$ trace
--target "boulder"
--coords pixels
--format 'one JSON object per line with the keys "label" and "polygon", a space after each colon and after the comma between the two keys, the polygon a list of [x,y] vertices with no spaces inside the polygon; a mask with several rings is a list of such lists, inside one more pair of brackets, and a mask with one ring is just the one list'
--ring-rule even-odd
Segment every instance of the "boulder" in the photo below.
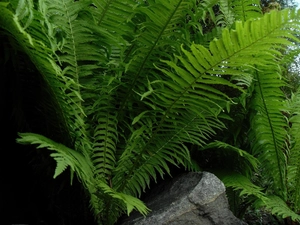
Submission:
{"label": "boulder", "polygon": [[122,220],[121,225],[243,225],[248,224],[235,217],[229,209],[229,206],[225,191],[225,186],[216,176],[211,173],[205,172],[191,172],[180,175],[169,182],[164,183],[155,188],[144,201],[151,211],[146,218],[137,213],[134,213],[128,217]]}

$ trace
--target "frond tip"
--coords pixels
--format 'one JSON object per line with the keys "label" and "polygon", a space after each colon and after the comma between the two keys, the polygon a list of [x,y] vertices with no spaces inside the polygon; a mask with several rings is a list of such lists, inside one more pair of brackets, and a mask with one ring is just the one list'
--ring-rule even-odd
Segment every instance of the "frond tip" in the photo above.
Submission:
{"label": "frond tip", "polygon": [[300,215],[299,215],[289,208],[285,201],[281,200],[283,199],[275,195],[271,195],[273,196],[267,196],[263,201],[259,200],[255,203],[255,207],[259,207],[258,208],[264,207],[268,210],[273,214],[278,216],[282,218],[286,218],[289,217],[294,221],[300,221]]}
{"label": "frond tip", "polygon": [[249,196],[254,196],[258,199],[263,200],[266,198],[262,188],[254,184],[246,177],[236,172],[232,172],[226,171],[226,173],[224,172],[220,173],[220,175],[218,175],[226,187],[232,187],[235,191],[239,190],[240,191],[240,195]]}

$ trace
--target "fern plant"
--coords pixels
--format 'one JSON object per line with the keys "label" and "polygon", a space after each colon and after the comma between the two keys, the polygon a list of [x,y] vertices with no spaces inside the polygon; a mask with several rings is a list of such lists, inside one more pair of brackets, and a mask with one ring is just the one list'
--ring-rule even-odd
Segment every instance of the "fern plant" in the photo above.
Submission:
{"label": "fern plant", "polygon": [[[290,38],[296,41],[294,28],[298,27],[298,12],[291,10],[275,12],[256,19],[259,8],[250,1],[242,2],[241,13],[251,12],[248,17],[238,13],[238,18],[243,19],[212,30],[219,38],[204,32],[207,20],[217,24],[221,22],[212,9],[218,4],[222,5],[224,1],[164,0],[149,1],[131,0],[114,0],[110,1],[94,0],[54,0],[12,0],[0,4],[0,24],[12,42],[28,55],[47,84],[47,90],[51,96],[49,112],[56,112],[52,123],[60,125],[58,132],[66,138],[61,141],[53,140],[41,134],[29,133],[20,133],[20,137],[17,141],[22,144],[32,144],[51,151],[50,155],[58,164],[53,176],[58,177],[69,166],[72,179],[74,172],[89,193],[91,207],[99,224],[114,224],[124,211],[128,214],[134,209],[145,215],[150,211],[139,199],[143,191],[150,186],[150,181],[171,173],[169,165],[182,166],[192,170],[196,168],[190,157],[189,144],[205,147],[218,132],[226,128],[226,121],[231,120],[228,113],[237,100],[244,98],[255,81],[267,84],[267,79],[278,72],[276,65],[281,55],[279,50],[291,44]],[[257,89],[256,93],[273,94],[278,98],[276,91],[281,84],[278,78],[269,84],[271,90]],[[257,163],[253,156],[238,148],[229,147],[242,156],[255,168]],[[261,108],[259,100],[253,98],[253,111]],[[282,174],[282,178],[274,180],[280,184],[285,177],[284,172],[276,170],[273,175]],[[273,143],[281,149],[283,140],[273,137]],[[279,155],[277,165],[285,164],[284,159]],[[259,189],[250,193],[262,198]],[[257,155],[258,159],[267,160],[267,155]],[[262,128],[253,121],[253,127]],[[234,9],[238,9],[239,5],[236,1]],[[283,125],[276,120],[275,126]],[[278,107],[276,98],[273,103]]]}
{"label": "fern plant", "polygon": [[[240,119],[236,119],[237,124],[231,127],[234,129],[230,135],[223,134],[222,138],[226,143],[214,142],[202,149],[211,148],[220,148],[224,149],[228,148],[228,144],[232,144],[231,148],[239,147],[244,148],[253,156],[258,160],[258,164],[252,164],[252,170],[250,166],[238,165],[234,166],[231,171],[222,172],[215,171],[223,181],[226,186],[234,189],[247,200],[242,204],[248,204],[248,200],[257,207],[264,207],[276,216],[290,220],[299,221],[299,204],[297,198],[299,192],[297,183],[298,157],[297,141],[297,136],[293,129],[298,129],[296,116],[298,113],[296,95],[292,94],[292,100],[293,104],[287,107],[286,102],[286,98],[285,91],[288,85],[284,79],[282,70],[287,61],[291,59],[295,52],[279,47],[280,37],[272,40],[279,41],[278,49],[268,56],[265,61],[258,55],[253,54],[252,57],[256,62],[251,70],[252,79],[246,94],[242,94],[239,99],[240,106],[237,106]],[[277,12],[274,10],[259,20],[264,20],[269,15],[271,19],[268,21],[275,21]],[[295,31],[299,29],[297,24],[290,24],[290,29]],[[293,36],[288,39],[298,42]],[[261,29],[258,24],[259,32],[270,28]],[[253,25],[257,21],[252,21]],[[261,177],[256,177],[258,173]],[[252,39],[255,35],[248,38]],[[275,29],[271,29],[276,33]],[[288,20],[285,21],[289,24]]]}

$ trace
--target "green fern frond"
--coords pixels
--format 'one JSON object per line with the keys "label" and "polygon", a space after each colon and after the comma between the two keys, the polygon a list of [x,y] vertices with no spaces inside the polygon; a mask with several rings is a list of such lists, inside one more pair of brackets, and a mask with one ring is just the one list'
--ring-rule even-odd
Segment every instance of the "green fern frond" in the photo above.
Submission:
{"label": "green fern frond", "polygon": [[228,27],[230,28],[234,23],[234,21],[242,21],[244,22],[251,19],[257,19],[261,17],[263,15],[262,12],[259,0],[220,0],[219,7],[220,5],[220,12],[221,12],[217,17],[217,24],[218,24],[224,27]]}
{"label": "green fern frond", "polygon": [[[104,68],[109,69],[109,57],[111,57],[112,46],[119,47],[113,36],[103,28],[96,26],[95,18],[87,12],[90,6],[90,1],[78,1],[76,2],[69,0],[62,1],[45,1],[48,6],[47,11],[47,15],[52,25],[54,30],[59,31],[65,40],[61,47],[55,52],[58,56],[58,63],[61,64],[63,78],[65,81],[65,87],[63,95],[67,104],[72,108],[71,113],[73,125],[73,133],[75,141],[75,148],[80,151],[85,148],[92,149],[92,141],[88,136],[91,132],[87,124],[87,117],[93,117],[94,110],[90,106],[96,102],[99,96],[96,92],[101,90],[107,81],[115,79],[116,74],[105,74],[101,73]],[[98,117],[96,112],[94,119]],[[101,108],[98,112],[102,113]],[[105,101],[101,104],[105,105]]]}
{"label": "green fern frond", "polygon": [[[122,82],[127,84],[125,87],[124,93],[121,100],[120,108],[121,112],[127,106],[129,98],[133,93],[133,91],[139,92],[144,91],[145,84],[147,83],[147,75],[150,75],[153,67],[153,63],[159,63],[159,59],[169,57],[172,52],[177,51],[180,45],[178,36],[181,35],[176,30],[177,24],[181,23],[185,20],[187,11],[190,9],[191,1],[185,0],[179,0],[173,1],[167,0],[161,0],[157,1],[149,1],[146,6],[142,4],[137,9],[137,20],[141,20],[135,40],[131,43],[132,45],[125,59],[126,65],[126,76],[123,76]],[[165,54],[167,48],[170,53]]]}
{"label": "green fern frond", "polygon": [[65,171],[67,167],[72,163],[70,162],[68,162],[65,157],[64,158],[61,154],[57,153],[53,153],[49,155],[56,161],[57,165],[55,169],[55,172],[53,178],[55,178]]}
{"label": "green fern frond", "polygon": [[[189,10],[187,16],[186,23],[182,25],[183,27],[182,31],[181,31],[183,35],[187,35],[186,36],[185,40],[190,40],[189,44],[190,43],[191,43],[204,35],[208,32],[206,27],[216,23],[216,16],[213,7],[215,7],[218,2],[218,0],[205,0],[203,1],[195,1],[195,6],[194,4],[193,10]],[[186,31],[190,30],[190,32]]]}
{"label": "green fern frond", "polygon": [[[286,195],[286,171],[285,171],[287,164],[285,152],[287,147],[286,144],[287,131],[283,129],[286,125],[286,122],[281,112],[286,110],[284,106],[284,96],[280,88],[285,85],[276,70],[277,65],[268,63],[264,68],[258,66],[258,70],[262,69],[266,72],[262,74],[258,72],[255,78],[256,80],[255,89],[250,107],[253,111],[251,118],[251,128],[250,139],[252,143],[252,152],[254,156],[258,157],[259,160],[268,174],[270,174],[273,181],[273,187],[277,196]],[[284,200],[288,196],[282,196]]]}
{"label": "green fern frond", "polygon": [[217,22],[217,26],[218,25],[222,27],[226,27],[230,28],[233,24],[235,21],[235,17],[233,3],[231,0],[220,0],[219,3],[219,8],[221,13],[216,17]]}
{"label": "green fern frond", "polygon": [[[90,161],[90,160],[85,159],[83,155],[80,153],[61,144],[47,138],[41,135],[32,133],[19,133],[20,138],[17,139],[17,142],[21,144],[32,144],[37,146],[37,148],[45,148],[52,151],[56,151],[60,156],[65,158],[65,163],[68,163],[68,167],[69,165],[73,171],[75,171],[87,187],[91,185],[92,184],[91,179],[93,178],[93,174],[92,170],[93,166]],[[52,156],[56,157],[59,155],[55,154]]]}
{"label": "green fern frond", "polygon": [[300,153],[300,141],[299,137],[300,127],[300,96],[299,92],[292,94],[291,98],[289,102],[289,112],[291,116],[288,122],[291,124],[291,128],[289,129],[289,133],[291,137],[290,140],[290,146],[291,144],[288,160],[287,181],[288,189],[290,196],[289,195],[291,206],[297,213],[300,209]]}
{"label": "green fern frond", "polygon": [[221,171],[223,172],[218,172],[216,173],[217,175],[222,181],[226,187],[232,187],[234,191],[239,191],[240,195],[241,196],[250,197],[248,196],[253,196],[263,201],[267,198],[263,192],[263,188],[260,187],[252,183],[253,182],[246,177],[236,172],[228,171]]}
{"label": "green fern frond", "polygon": [[[112,176],[112,172],[115,166],[116,160],[116,151],[118,138],[117,123],[118,125],[117,116],[115,110],[113,107],[114,100],[110,99],[106,99],[103,97],[112,98],[104,94],[102,94],[93,106],[94,110],[93,111],[94,116],[93,120],[96,126],[92,129],[94,133],[93,144],[92,148],[93,150],[92,158],[95,169],[95,173],[99,176],[103,176],[104,179],[108,179]],[[107,103],[112,103],[110,108]],[[103,105],[103,103],[107,104],[108,105]]]}
{"label": "green fern frond", "polygon": [[132,27],[128,26],[128,22],[131,20],[134,15],[134,8],[141,4],[136,1],[132,0],[111,0],[107,1],[95,0],[93,2],[94,6],[92,10],[97,25],[105,29],[109,32],[114,33],[120,35],[124,35],[128,36],[128,34],[132,33]]}
{"label": "green fern frond", "polygon": [[245,20],[260,18],[262,15],[262,11],[261,7],[260,2],[259,0],[232,0],[232,5],[236,20],[247,21]]}
{"label": "green fern frond", "polygon": [[[102,180],[94,180],[93,171],[93,166],[91,160],[86,158],[82,154],[59,143],[53,141],[43,136],[38,134],[28,133],[20,133],[17,142],[21,144],[31,144],[36,145],[37,148],[45,148],[52,151],[55,151],[56,153],[50,155],[56,159],[59,164],[54,175],[58,175],[66,164],[70,166],[71,170],[75,171],[77,175],[84,184],[89,191],[91,195],[95,194],[100,191],[104,193],[109,195],[113,200],[119,199],[124,206],[128,214],[134,209],[138,210],[141,214],[145,215],[149,210],[142,201],[131,196],[116,191],[109,186]],[[95,214],[97,214],[104,209],[99,208],[99,200],[104,201],[98,198],[90,202],[94,205],[91,206],[96,210]],[[115,222],[117,218],[111,218]]]}
{"label": "green fern frond", "polygon": [[[228,31],[224,29],[222,35],[222,39],[211,42],[209,50],[200,45],[192,44],[190,52],[182,48],[182,56],[177,56],[178,65],[171,61],[162,61],[171,67],[172,72],[163,68],[159,69],[169,78],[164,80],[155,80],[147,86],[152,89],[151,94],[146,97],[144,102],[153,108],[153,115],[145,114],[139,120],[140,127],[135,132],[135,136],[122,155],[116,169],[114,182],[119,190],[126,190],[130,193],[139,195],[149,182],[149,177],[144,178],[142,174],[150,174],[155,180],[155,170],[149,167],[156,165],[157,171],[162,175],[164,170],[168,171],[166,163],[160,159],[165,159],[172,163],[177,162],[188,157],[185,147],[179,143],[193,143],[186,134],[194,134],[197,130],[198,123],[188,119],[192,115],[205,123],[207,118],[216,118],[219,113],[230,104],[230,98],[211,85],[219,85],[242,91],[244,90],[240,87],[223,78],[222,75],[240,76],[241,72],[238,67],[247,67],[251,69],[257,64],[253,55],[257,54],[263,58],[260,62],[264,61],[270,61],[269,55],[273,54],[277,46],[267,40],[278,37],[276,43],[281,44],[288,43],[280,37],[284,34],[291,36],[290,31],[282,29],[289,24],[289,20],[280,14],[275,14],[279,24],[269,23],[267,27],[268,33],[257,31],[266,25],[260,21],[248,21],[243,24],[238,22],[237,30]],[[167,132],[174,125],[182,127],[177,133]],[[170,155],[170,149],[167,152],[165,143],[169,143],[176,155]],[[249,27],[252,22],[251,29],[255,35],[248,39],[243,38],[249,34]],[[198,134],[198,143],[206,140],[207,136]],[[258,50],[253,53],[253,46],[261,46],[265,51]],[[215,127],[222,128],[222,124],[219,120],[215,120]],[[268,21],[273,15],[265,15],[264,20]],[[241,74],[249,76],[250,70]],[[176,142],[177,148],[171,144]],[[283,15],[290,12],[282,11]],[[187,124],[190,128],[182,125]],[[150,118],[154,116],[155,120]]]}
{"label": "green fern frond", "polygon": [[[65,99],[62,94],[62,89],[67,83],[63,77],[61,68],[56,64],[57,58],[53,51],[55,45],[53,42],[52,37],[48,35],[48,32],[44,24],[46,16],[43,11],[37,11],[29,1],[14,1],[16,10],[23,12],[20,18],[16,17],[16,13],[3,6],[0,7],[1,12],[0,19],[1,20],[0,25],[3,29],[7,31],[29,57],[43,77],[47,84],[49,96],[52,98],[51,103],[51,107],[55,107],[56,114],[61,122],[58,125],[60,130],[66,133],[66,138],[68,142],[72,142],[72,130],[69,125],[73,123],[70,113],[72,110],[69,106],[65,104]],[[32,14],[34,15],[32,19],[28,20]],[[27,27],[23,27],[25,23]]]}
{"label": "green fern frond", "polygon": [[186,167],[192,166],[189,151],[184,143],[193,143],[202,146],[208,138],[214,134],[216,129],[224,128],[223,124],[214,116],[201,116],[194,113],[179,113],[178,109],[178,116],[173,116],[165,119],[165,124],[161,125],[157,127],[155,117],[144,117],[137,123],[141,126],[133,133],[131,138],[118,162],[113,182],[120,190],[139,196],[144,189],[150,184],[150,178],[156,180],[156,173],[163,177],[165,173],[170,174],[169,165],[172,164],[176,166],[182,165]]}
{"label": "green fern frond", "polygon": [[276,215],[281,218],[285,218],[289,217],[294,221],[300,221],[300,215],[297,214],[297,213],[290,209],[290,208],[283,199],[275,195],[270,195],[272,196],[266,196],[266,197],[263,201],[259,200],[258,199],[256,203],[255,201],[255,207],[259,208],[264,207],[268,210],[274,215]]}
{"label": "green fern frond", "polygon": [[225,149],[227,150],[236,152],[239,156],[245,159],[246,163],[250,163],[249,164],[252,168],[251,167],[251,171],[253,170],[255,171],[258,167],[259,161],[252,155],[246,151],[231,145],[224,142],[219,141],[215,141],[205,145],[201,150],[219,148]]}

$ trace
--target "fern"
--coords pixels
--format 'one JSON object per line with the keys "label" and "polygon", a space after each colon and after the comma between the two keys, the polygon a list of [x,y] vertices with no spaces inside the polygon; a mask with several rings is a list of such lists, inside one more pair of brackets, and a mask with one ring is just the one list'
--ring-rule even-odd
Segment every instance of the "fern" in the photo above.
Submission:
{"label": "fern", "polygon": [[[57,165],[54,175],[55,178],[70,166],[71,174],[75,173],[88,191],[91,205],[99,224],[113,224],[122,213],[137,210],[145,216],[148,211],[147,207],[137,198],[157,177],[171,174],[170,165],[182,166],[193,170],[194,166],[187,146],[191,144],[203,147],[221,147],[235,152],[245,159],[253,167],[257,167],[257,161],[250,155],[238,148],[221,142],[217,142],[207,145],[219,131],[226,128],[224,120],[229,118],[224,116],[231,108],[240,95],[247,96],[247,88],[253,88],[255,84],[255,96],[263,96],[263,101],[255,97],[251,106],[253,110],[268,109],[262,111],[276,132],[278,127],[283,125],[277,112],[267,104],[267,99],[280,96],[278,89],[282,84],[279,78],[267,84],[267,78],[275,78],[279,71],[275,65],[282,54],[282,48],[291,45],[290,39],[297,42],[296,33],[298,12],[288,10],[267,14],[257,19],[243,19],[232,24],[234,29],[224,28],[212,30],[212,34],[217,35],[218,39],[200,34],[201,28],[193,25],[200,20],[205,23],[208,18],[215,22],[215,15],[213,11],[216,1],[208,1],[170,0],[144,1],[132,0],[120,1],[116,0],[102,1],[40,0],[35,4],[29,0],[25,1],[12,1],[12,5],[0,4],[0,16],[1,26],[30,58],[46,81],[52,101],[48,106],[58,116],[51,117],[60,127],[62,143],[34,133],[22,133],[17,141],[23,144],[32,144],[49,150]],[[238,176],[238,181],[227,184],[242,190],[242,194],[253,195],[263,200],[261,189],[249,184],[245,177]],[[273,133],[273,140],[263,132],[260,138],[270,140],[276,148],[278,166],[285,165],[279,150],[282,150],[285,133]],[[253,18],[255,13],[259,13],[258,7],[250,1],[243,1],[243,9],[228,5],[228,11],[238,10],[244,18]],[[285,171],[277,170],[270,164],[266,169],[273,169],[274,182],[281,185],[286,176]],[[253,151],[260,161],[268,163],[268,153],[257,153],[263,148],[254,142]],[[259,120],[253,122],[253,131],[265,130],[266,123]],[[192,35],[182,33],[185,27],[196,33]],[[285,107],[274,100],[273,104],[281,109]],[[187,22],[187,15],[194,16],[191,23]]]}
{"label": "fern", "polygon": [[232,6],[234,11],[235,19],[237,20],[246,21],[250,19],[260,18],[262,15],[262,10],[260,5],[260,1],[256,0],[240,0],[242,1],[237,0],[233,0],[232,2]]}
{"label": "fern", "polygon": [[287,176],[287,183],[288,193],[290,193],[289,198],[289,202],[291,202],[291,206],[294,211],[298,212],[300,208],[300,192],[299,188],[300,182],[299,175],[300,177],[300,163],[299,165],[300,158],[299,147],[300,141],[298,137],[299,131],[299,105],[299,92],[292,94],[291,98],[289,102],[289,112],[291,116],[289,120],[291,127],[289,133],[291,136],[290,141],[290,145],[291,145],[288,159]]}
{"label": "fern", "polygon": [[123,97],[120,104],[120,110],[123,110],[127,105],[127,103],[133,93],[132,91],[140,92],[139,88],[143,88],[145,83],[147,83],[147,71],[151,71],[154,62],[158,62],[158,58],[165,58],[166,56],[165,51],[167,47],[171,54],[180,45],[177,40],[175,30],[178,23],[185,19],[186,12],[190,7],[191,1],[185,0],[167,1],[160,1],[152,2],[148,6],[144,6],[137,8],[137,13],[139,13],[146,17],[139,27],[136,28],[140,31],[136,35],[137,38],[133,41],[132,46],[125,59],[126,65],[126,75],[121,81],[129,85],[126,85],[125,95]]}
{"label": "fern", "polygon": [[[285,140],[287,136],[287,132],[283,128],[286,124],[283,116],[279,110],[286,111],[283,103],[284,97],[280,87],[285,85],[284,84],[277,73],[269,73],[259,74],[256,76],[257,84],[255,87],[255,95],[252,99],[251,108],[256,111],[254,115],[251,119],[251,125],[252,129],[250,138],[253,140],[252,149],[253,154],[258,157],[264,167],[271,175],[273,182],[275,193],[286,199],[286,187],[285,183],[286,177],[286,159],[285,152],[286,145]],[[271,64],[272,68],[276,68],[275,64]]]}
{"label": "fern", "polygon": [[289,217],[294,221],[298,221],[300,220],[300,216],[297,214],[292,210],[289,207],[283,199],[275,195],[271,195],[273,196],[267,196],[267,198],[262,201],[259,200],[255,203],[256,207],[266,207],[266,209],[270,211],[273,214],[278,216],[282,218],[286,218]]}
{"label": "fern", "polygon": [[[226,143],[219,141],[215,141],[205,145],[201,150],[212,149],[217,148],[226,149],[232,151],[236,153],[246,161],[244,162],[243,163],[247,165],[249,171],[257,170],[259,162],[257,158],[256,158],[252,155],[246,151],[230,145]],[[247,170],[246,171],[247,173]]]}
{"label": "fern", "polygon": [[[99,96],[99,98],[93,106],[94,110],[93,109],[94,115],[93,121],[95,121],[97,125],[92,129],[94,132],[93,144],[92,148],[93,150],[92,159],[95,166],[95,172],[97,176],[101,176],[105,179],[110,179],[112,175],[112,170],[114,169],[116,162],[116,152],[118,137],[117,128],[118,122],[116,113],[114,112],[113,103],[116,102],[111,99],[103,99],[106,98],[112,98],[106,93],[104,93]],[[103,105],[104,101],[107,105]],[[106,103],[111,103],[110,106]]]}
{"label": "fern", "polygon": [[63,172],[64,172],[69,165],[70,163],[71,165],[72,161],[68,161],[65,157],[58,153],[53,153],[49,155],[57,162],[56,170],[55,168],[55,170],[53,178],[55,178],[61,174]]}
{"label": "fern", "polygon": [[262,15],[262,13],[260,5],[260,1],[256,0],[220,0],[219,6],[220,10],[221,13],[217,16],[216,21],[217,19],[217,24],[224,27],[230,27],[234,25],[234,21],[247,21],[247,20],[260,18]]}
{"label": "fern", "polygon": [[246,197],[253,196],[258,199],[264,202],[267,198],[263,192],[263,188],[256,185],[250,180],[246,177],[236,172],[232,172],[228,171],[226,173],[222,172],[218,173],[217,174],[224,183],[226,187],[231,187],[236,191],[240,191],[240,196]]}
{"label": "fern", "polygon": [[[230,67],[227,71],[224,65],[228,66],[232,65],[246,67],[244,59],[248,59],[248,67],[257,63],[253,56],[253,46],[260,46],[256,49],[263,49],[266,54],[265,59],[269,62],[269,54],[279,53],[276,49],[272,49],[268,40],[277,37],[276,42],[281,45],[287,42],[281,36],[289,34],[282,30],[282,26],[289,26],[289,20],[283,18],[282,25],[268,24],[269,33],[258,32],[263,24],[258,21],[247,21],[243,27],[238,21],[237,29],[230,32],[225,28],[222,34],[222,39],[213,41],[210,46],[210,51],[199,45],[191,45],[191,53],[182,48],[182,53],[187,57],[177,56],[178,61],[181,62],[181,67],[177,66],[173,61],[163,61],[172,68],[174,72],[170,72],[165,69],[159,69],[167,76],[166,80],[154,80],[148,85],[151,92],[147,97],[147,104],[154,109],[153,115],[146,115],[144,120],[140,119],[141,126],[139,130],[134,133],[135,136],[129,139],[134,141],[128,144],[127,148],[122,155],[116,171],[116,183],[119,190],[126,190],[130,193],[141,194],[140,186],[143,190],[149,182],[149,178],[141,175],[145,173],[150,175],[155,178],[154,169],[149,169],[149,165],[162,165],[156,169],[162,174],[161,168],[167,169],[164,163],[158,160],[165,157],[168,161],[170,157],[164,154],[164,143],[167,143],[174,148],[168,140],[193,143],[194,140],[187,140],[186,135],[182,136],[180,132],[174,133],[178,139],[170,132],[170,137],[166,131],[173,127],[168,124],[174,124],[174,120],[178,124],[191,124],[192,120],[188,121],[185,118],[190,118],[185,111],[187,109],[196,116],[205,120],[207,118],[217,116],[221,109],[225,108],[230,102],[229,98],[218,90],[211,87],[210,84],[220,84],[241,90],[241,88],[216,75],[223,74],[235,76],[241,73],[239,69],[235,70]],[[253,22],[255,25],[251,25],[254,35],[253,39],[244,40],[243,38],[248,31],[249,27]],[[176,148],[176,154],[183,154],[179,151],[185,152],[185,147],[182,145],[181,150]],[[168,138],[161,143],[157,141],[161,139],[161,134]],[[271,14],[265,16],[264,21],[277,15]],[[222,129],[222,124],[216,120],[217,127]],[[198,140],[200,139],[205,140],[205,136],[198,136]],[[198,131],[192,127],[190,133]],[[261,55],[261,50],[256,53]],[[186,133],[182,128],[182,134]],[[286,11],[282,15],[290,12]],[[243,40],[243,42],[238,42],[238,40]],[[203,96],[200,100],[198,96]],[[262,59],[261,64],[265,63]],[[281,15],[277,14],[280,19]],[[151,119],[155,116],[155,120]],[[144,137],[145,130],[147,132]]]}
{"label": "fern", "polygon": [[[71,170],[75,172],[79,176],[80,180],[84,182],[84,186],[89,190],[91,194],[95,194],[99,189],[110,196],[114,199],[118,199],[122,200],[122,204],[126,205],[128,215],[133,209],[137,209],[141,213],[145,215],[149,211],[145,205],[139,200],[131,196],[129,196],[123,193],[119,193],[114,190],[106,184],[106,182],[99,180],[95,181],[93,174],[93,165],[90,160],[86,159],[84,155],[59,143],[57,143],[41,135],[30,133],[22,133],[18,135],[21,137],[17,139],[17,142],[23,144],[32,144],[37,146],[37,148],[46,148],[49,150],[57,152],[52,154],[55,159],[59,161],[60,165],[56,169],[56,174],[54,175],[59,175],[63,170],[66,165],[70,166]],[[120,202],[115,203],[120,205]],[[99,211],[104,210],[102,209],[98,209]],[[117,218],[113,218],[114,221]]]}

